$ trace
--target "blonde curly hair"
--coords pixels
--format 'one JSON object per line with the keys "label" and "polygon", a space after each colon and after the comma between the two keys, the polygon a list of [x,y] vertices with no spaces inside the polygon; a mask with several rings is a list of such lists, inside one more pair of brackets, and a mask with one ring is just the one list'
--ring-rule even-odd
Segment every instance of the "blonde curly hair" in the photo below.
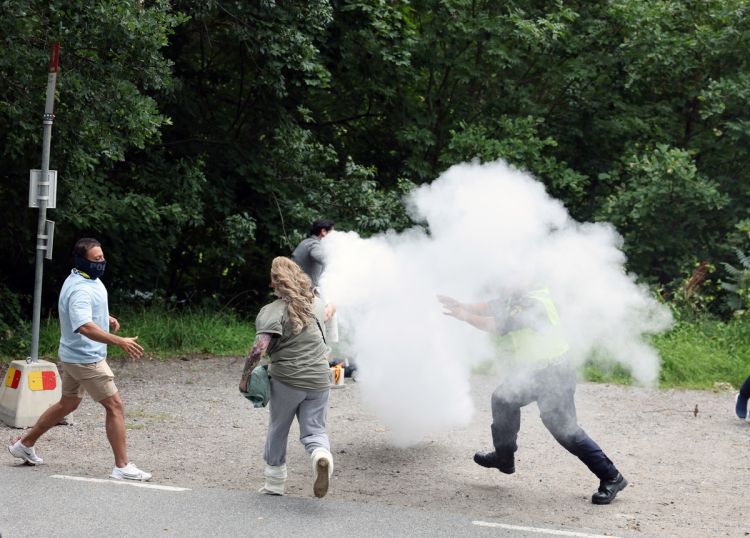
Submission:
{"label": "blonde curly hair", "polygon": [[287,309],[293,329],[293,334],[297,335],[311,322],[314,315],[313,307],[314,299],[311,280],[297,264],[289,258],[280,256],[273,259],[271,267],[271,281],[278,297],[287,303]]}

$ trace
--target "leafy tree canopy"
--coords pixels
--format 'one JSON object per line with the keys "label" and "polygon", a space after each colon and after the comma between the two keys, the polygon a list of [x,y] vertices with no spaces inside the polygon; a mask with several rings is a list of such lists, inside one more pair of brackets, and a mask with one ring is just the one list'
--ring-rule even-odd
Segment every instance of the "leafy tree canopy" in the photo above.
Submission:
{"label": "leafy tree canopy", "polygon": [[28,169],[39,165],[45,68],[51,42],[61,41],[61,74],[51,162],[60,178],[54,263],[48,264],[45,297],[50,305],[68,268],[68,249],[77,235],[93,235],[104,240],[112,270],[107,275],[124,297],[147,290],[160,300],[251,307],[267,297],[267,263],[273,255],[289,253],[315,217],[335,218],[341,227],[369,234],[409,225],[399,199],[414,185],[430,181],[447,167],[460,161],[504,159],[533,174],[581,220],[611,220],[623,236],[630,269],[654,284],[678,286],[699,260],[719,266],[750,250],[750,181],[750,120],[747,103],[750,98],[750,4],[745,0],[564,2],[468,0],[205,1],[187,0],[52,2],[1,0],[0,77],[0,207],[7,226],[1,237],[0,297],[12,297],[1,314],[4,320],[23,315],[32,281],[34,213],[25,207]]}

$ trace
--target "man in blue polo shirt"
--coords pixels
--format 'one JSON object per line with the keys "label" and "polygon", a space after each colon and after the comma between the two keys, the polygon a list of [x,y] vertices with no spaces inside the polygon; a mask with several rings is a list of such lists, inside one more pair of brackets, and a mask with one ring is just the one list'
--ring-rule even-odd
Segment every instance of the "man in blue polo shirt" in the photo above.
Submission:
{"label": "man in blue polo shirt", "polygon": [[17,437],[14,443],[8,447],[11,454],[34,466],[44,462],[35,452],[34,445],[43,434],[61,421],[79,406],[86,391],[94,400],[102,404],[106,411],[106,433],[114,454],[115,465],[110,476],[116,479],[147,481],[152,475],[141,470],[128,460],[123,403],[114,382],[114,375],[106,361],[108,344],[118,345],[132,360],[142,356],[144,350],[137,342],[137,337],[121,337],[109,332],[110,326],[115,334],[119,331],[119,324],[116,318],[109,315],[107,290],[100,279],[107,264],[100,244],[96,239],[84,238],[78,241],[74,248],[75,267],[64,283],[59,298],[58,306],[61,329],[59,356],[62,381],[62,395],[60,401],[46,410],[31,429],[25,435]]}

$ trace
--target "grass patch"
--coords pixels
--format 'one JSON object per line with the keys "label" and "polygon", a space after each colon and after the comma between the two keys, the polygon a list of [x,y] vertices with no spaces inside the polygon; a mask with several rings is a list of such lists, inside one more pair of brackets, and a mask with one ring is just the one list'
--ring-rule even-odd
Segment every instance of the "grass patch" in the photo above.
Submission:
{"label": "grass patch", "polygon": [[[201,310],[170,311],[170,310],[141,308],[114,312],[121,326],[118,335],[123,336],[138,336],[138,340],[149,357],[166,358],[185,355],[206,354],[217,356],[243,355],[247,353],[255,336],[253,325],[232,312],[212,312]],[[52,317],[42,320],[40,331],[39,358],[56,360],[60,336],[59,321]],[[26,358],[30,353],[31,329],[29,324],[18,329],[24,333],[17,350],[0,354],[0,362]],[[124,353],[116,346],[109,345],[107,354],[112,357],[125,357]]]}
{"label": "grass patch", "polygon": [[737,388],[750,373],[750,317],[726,322],[711,320],[704,320],[688,323],[680,322],[669,333],[655,337],[653,343],[662,358],[660,377],[662,386],[673,387],[710,388],[717,382],[728,382]]}
{"label": "grass patch", "polygon": [[[137,336],[146,353],[160,357],[169,357],[178,355],[199,353],[220,356],[247,354],[254,338],[254,330],[252,324],[242,320],[235,314],[231,312],[216,313],[204,311],[162,312],[147,309],[143,309],[138,312],[132,312],[127,316],[117,317],[121,325],[120,335]],[[124,356],[120,349],[115,347],[115,356]]]}
{"label": "grass patch", "polygon": [[[713,319],[706,319],[678,322],[670,332],[652,338],[652,344],[661,356],[660,387],[672,387],[710,389],[718,382],[726,382],[738,387],[750,373],[750,315],[727,322]],[[149,357],[166,358],[200,354],[218,356],[241,356],[247,353],[255,336],[253,325],[232,312],[213,312],[202,310],[132,309],[116,313],[121,324],[120,336],[137,336]],[[583,370],[583,377],[589,381],[629,384],[632,380],[628,370],[602,357],[595,357],[586,364]],[[40,358],[56,359],[59,339],[59,324],[57,319],[49,318],[42,321],[40,340]],[[27,333],[21,344],[10,353],[0,354],[0,362],[28,357],[30,345],[30,324],[18,329]],[[489,373],[494,365],[490,362],[475,366],[475,373]],[[115,346],[109,346],[109,356],[124,357],[122,351]]]}
{"label": "grass patch", "polygon": [[[713,388],[715,383],[728,383],[738,388],[750,373],[750,318],[745,317],[727,322],[711,319],[704,319],[690,322],[680,321],[667,333],[653,337],[650,341],[661,357],[660,386],[666,388],[672,387],[704,389]],[[584,369],[584,377],[591,381],[629,384],[632,380],[629,372],[624,368],[602,357],[597,357],[589,361]]]}

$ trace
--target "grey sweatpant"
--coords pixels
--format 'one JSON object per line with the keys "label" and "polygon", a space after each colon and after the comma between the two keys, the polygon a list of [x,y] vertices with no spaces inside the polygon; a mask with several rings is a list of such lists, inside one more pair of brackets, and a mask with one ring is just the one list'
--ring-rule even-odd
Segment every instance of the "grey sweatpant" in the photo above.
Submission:
{"label": "grey sweatpant", "polygon": [[293,420],[296,414],[298,420],[300,433],[300,439],[309,455],[315,449],[320,447],[330,450],[329,440],[326,431],[326,421],[330,389],[318,391],[306,391],[293,388],[281,382],[271,378],[270,419],[264,454],[264,459],[268,465],[277,466],[284,464],[286,460],[287,443],[289,431]]}

